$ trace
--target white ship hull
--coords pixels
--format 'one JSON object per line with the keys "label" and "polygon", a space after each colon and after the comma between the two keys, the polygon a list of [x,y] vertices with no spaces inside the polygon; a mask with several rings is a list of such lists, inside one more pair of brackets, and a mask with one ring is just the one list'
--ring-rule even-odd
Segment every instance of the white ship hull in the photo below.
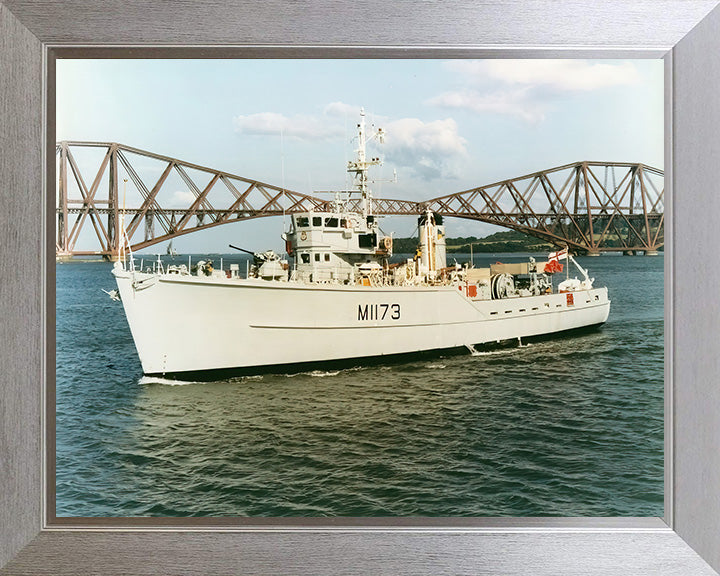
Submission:
{"label": "white ship hull", "polygon": [[553,333],[601,324],[607,320],[610,304],[606,287],[565,293],[487,300],[468,298],[463,286],[373,287],[350,285],[324,285],[250,279],[203,278],[173,274],[145,274],[117,268],[113,271],[143,369],[146,374],[170,374],[229,369],[256,369],[293,364],[322,362],[453,348]]}

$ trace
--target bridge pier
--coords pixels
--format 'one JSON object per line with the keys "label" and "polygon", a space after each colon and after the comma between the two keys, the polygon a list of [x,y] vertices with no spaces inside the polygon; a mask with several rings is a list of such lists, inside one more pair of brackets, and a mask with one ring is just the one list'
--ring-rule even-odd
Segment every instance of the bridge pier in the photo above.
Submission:
{"label": "bridge pier", "polygon": [[600,256],[600,251],[598,250],[587,250],[585,256],[597,257]]}
{"label": "bridge pier", "polygon": [[636,255],[636,251],[632,250],[625,250],[624,252],[623,250],[623,255],[628,256],[634,256]]}
{"label": "bridge pier", "polygon": [[660,253],[656,250],[645,250],[644,255],[647,256],[658,256],[659,254]]}

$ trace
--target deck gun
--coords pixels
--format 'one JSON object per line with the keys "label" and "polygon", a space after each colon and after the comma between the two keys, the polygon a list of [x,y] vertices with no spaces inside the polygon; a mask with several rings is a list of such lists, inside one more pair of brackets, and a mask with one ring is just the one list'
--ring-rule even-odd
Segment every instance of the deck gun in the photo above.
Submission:
{"label": "deck gun", "polygon": [[280,260],[280,256],[272,250],[257,253],[229,244],[230,248],[247,253],[253,256],[253,264],[250,273],[251,276],[258,277],[265,279],[280,279],[287,276],[286,268]]}
{"label": "deck gun", "polygon": [[270,261],[279,260],[279,256],[272,250],[269,250],[262,252],[257,253],[229,244],[229,247],[239,251],[241,251],[253,256],[253,265],[258,267],[266,262]]}

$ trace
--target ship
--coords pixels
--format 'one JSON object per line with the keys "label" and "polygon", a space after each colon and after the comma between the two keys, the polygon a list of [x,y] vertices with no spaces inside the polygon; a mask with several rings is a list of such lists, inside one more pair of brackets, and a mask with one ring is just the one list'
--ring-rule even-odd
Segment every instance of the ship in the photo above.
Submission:
{"label": "ship", "polygon": [[[369,169],[382,163],[379,157],[366,157],[366,144],[371,140],[384,141],[384,130],[373,128],[367,134],[365,116],[361,110],[356,157],[346,165],[353,186],[336,194],[325,210],[292,214],[288,228],[283,232],[286,254],[255,251],[243,272],[238,264],[216,267],[210,260],[167,265],[158,258],[151,266],[138,266],[127,241],[112,271],[144,374],[183,379],[216,374],[303,370],[345,362],[355,363],[449,350],[475,352],[477,346],[557,334],[603,324],[609,316],[610,304],[607,287],[593,287],[594,281],[566,249],[559,249],[542,262],[500,263],[477,269],[471,263],[447,265],[443,216],[419,204],[417,252],[413,255],[393,256],[393,237],[383,234],[374,210]],[[575,264],[582,278],[561,274],[563,261]]]}

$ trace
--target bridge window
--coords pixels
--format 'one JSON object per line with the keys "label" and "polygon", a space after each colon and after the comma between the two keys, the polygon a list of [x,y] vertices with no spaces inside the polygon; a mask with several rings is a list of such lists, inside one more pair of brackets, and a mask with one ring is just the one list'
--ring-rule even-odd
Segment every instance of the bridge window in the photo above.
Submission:
{"label": "bridge window", "polygon": [[321,227],[322,225],[322,219],[323,218],[315,216],[317,217],[313,217],[313,227]]}
{"label": "bridge window", "polygon": [[341,219],[340,221],[340,225],[342,228],[346,228],[347,226],[347,220],[345,219]]}
{"label": "bridge window", "polygon": [[317,252],[314,256],[314,260],[317,262],[321,261],[320,260],[320,254],[318,253]]}
{"label": "bridge window", "polygon": [[305,217],[300,217],[296,218],[296,226],[299,228],[304,228],[309,227],[309,218]]}
{"label": "bridge window", "polygon": [[324,256],[324,261],[326,262],[330,262],[330,255],[329,253],[325,253]]}
{"label": "bridge window", "polygon": [[309,264],[310,262],[310,255],[307,253],[302,253],[301,256],[301,262],[305,264]]}
{"label": "bridge window", "polygon": [[326,218],[325,221],[325,226],[328,227],[337,228],[338,226],[338,218],[334,217],[330,218]]}

